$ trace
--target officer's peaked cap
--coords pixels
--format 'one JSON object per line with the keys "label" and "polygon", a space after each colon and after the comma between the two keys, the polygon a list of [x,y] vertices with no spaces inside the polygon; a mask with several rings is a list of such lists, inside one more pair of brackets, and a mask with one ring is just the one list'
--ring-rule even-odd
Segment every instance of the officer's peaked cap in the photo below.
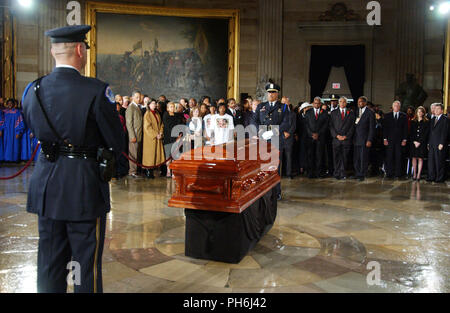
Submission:
{"label": "officer's peaked cap", "polygon": [[51,37],[51,43],[61,43],[82,42],[86,42],[86,34],[91,30],[91,26],[87,25],[76,25],[72,26],[68,26],[59,28],[52,29],[45,32],[45,36]]}
{"label": "officer's peaked cap", "polygon": [[280,92],[280,86],[277,86],[279,85],[272,83],[270,83],[265,86],[265,90],[268,92]]}

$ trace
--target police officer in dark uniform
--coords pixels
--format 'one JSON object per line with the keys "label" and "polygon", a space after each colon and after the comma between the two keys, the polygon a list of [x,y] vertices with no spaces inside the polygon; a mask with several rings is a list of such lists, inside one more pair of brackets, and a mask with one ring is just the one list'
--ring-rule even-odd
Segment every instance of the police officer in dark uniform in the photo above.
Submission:
{"label": "police officer in dark uniform", "polygon": [[[267,102],[260,103],[255,111],[253,124],[258,127],[258,133],[260,136],[265,132],[273,131],[273,136],[279,136],[279,148],[280,154],[279,161],[283,160],[282,152],[286,140],[289,136],[290,121],[289,116],[289,108],[286,104],[282,104],[278,99],[280,88],[279,86],[273,83],[269,83],[264,87],[267,92]],[[277,195],[277,199],[281,201],[281,184],[276,185]],[[281,177],[280,165],[279,164],[278,170]],[[278,130],[275,126],[278,126]],[[264,126],[266,127],[259,127]]]}
{"label": "police officer in dark uniform", "polygon": [[[79,25],[55,29],[45,32],[51,38],[52,46],[51,51],[56,63],[56,68],[49,74],[28,85],[23,95],[23,112],[25,120],[41,143],[42,149],[31,178],[28,195],[27,212],[38,214],[39,234],[38,265],[37,283],[39,292],[66,292],[69,269],[73,270],[74,292],[102,292],[101,262],[104,242],[106,214],[110,211],[109,176],[114,174],[107,171],[115,154],[116,158],[123,151],[122,134],[123,130],[115,107],[114,96],[107,84],[97,79],[85,77],[80,74],[86,63],[88,47],[85,36],[91,27],[86,25]],[[112,151],[108,158],[106,151]]]}

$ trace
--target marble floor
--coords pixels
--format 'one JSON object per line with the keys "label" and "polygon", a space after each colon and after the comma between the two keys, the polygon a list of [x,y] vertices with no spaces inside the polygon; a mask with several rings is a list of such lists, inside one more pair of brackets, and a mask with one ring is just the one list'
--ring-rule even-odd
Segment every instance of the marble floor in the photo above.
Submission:
{"label": "marble floor", "polygon": [[[182,209],[170,208],[167,203],[174,187],[171,179],[158,178],[153,180],[139,179],[122,179],[111,183],[112,210],[108,217],[103,266],[104,292],[214,292],[222,293],[237,292],[450,292],[450,184],[434,184],[425,182],[391,181],[374,178],[363,181],[337,181],[333,179],[310,180],[303,178],[282,181],[284,200],[278,203],[278,214],[274,227],[238,265],[195,259],[184,256],[184,231],[185,217]],[[38,234],[36,216],[25,212],[26,194],[31,168],[14,180],[0,182],[0,292],[36,292],[36,265]],[[14,173],[20,167],[4,166],[0,169],[0,177]]]}

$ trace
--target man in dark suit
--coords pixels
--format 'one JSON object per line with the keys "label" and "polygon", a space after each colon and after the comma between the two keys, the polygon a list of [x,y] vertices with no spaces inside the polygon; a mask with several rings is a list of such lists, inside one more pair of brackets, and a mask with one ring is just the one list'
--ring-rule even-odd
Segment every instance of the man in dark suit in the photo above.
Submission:
{"label": "man in dark suit", "polygon": [[447,154],[448,144],[448,129],[449,125],[447,117],[443,113],[444,108],[442,104],[439,103],[434,105],[434,118],[431,122],[429,140],[428,144],[429,148],[428,157],[428,177],[427,181],[433,181],[439,183],[444,182],[445,178],[445,162]]}
{"label": "man in dark suit", "polygon": [[289,124],[290,126],[287,132],[289,135],[285,137],[282,154],[283,154],[285,160],[286,170],[286,176],[290,177],[290,180],[294,178],[292,170],[293,160],[293,155],[294,139],[296,128],[296,124],[297,114],[293,110],[292,104],[286,104],[289,109]]}
{"label": "man in dark suit", "polygon": [[[268,101],[259,104],[254,115],[254,120],[253,124],[257,126],[258,130],[258,134],[264,138],[263,134],[274,133],[268,137],[274,138],[272,136],[279,136],[279,146],[280,156],[279,154],[280,165],[283,158],[282,152],[286,139],[290,137],[289,131],[290,127],[289,110],[287,106],[282,104],[278,99],[280,88],[279,86],[273,83],[266,84],[267,97]],[[278,200],[282,200],[281,191],[281,182],[276,187]],[[279,175],[281,167],[279,164],[278,169]],[[272,139],[264,139],[269,141]]]}
{"label": "man in dark suit", "polygon": [[402,161],[403,149],[406,145],[408,136],[408,123],[406,114],[400,111],[401,104],[400,101],[394,101],[392,107],[393,111],[385,115],[383,122],[383,135],[384,145],[386,148],[386,153],[385,166],[387,179],[395,177],[400,178],[405,175],[405,170],[402,166]]}
{"label": "man in dark suit", "polygon": [[[108,179],[100,176],[101,171],[97,156],[98,148],[113,149],[117,158],[123,150],[123,130],[115,106],[114,96],[108,84],[94,78],[85,77],[80,74],[86,63],[88,46],[84,35],[92,28],[86,25],[59,28],[47,31],[46,35],[52,38],[51,52],[56,62],[56,68],[48,75],[28,85],[23,95],[23,112],[26,123],[41,142],[42,150],[30,180],[27,205],[27,212],[38,214],[39,240],[37,267],[38,292],[66,292],[68,269],[75,268],[79,275],[80,280],[75,279],[74,292],[102,292],[101,263],[105,232],[106,215],[110,210],[110,199]],[[60,105],[63,98],[65,105]]]}
{"label": "man in dark suit", "polygon": [[243,125],[244,123],[244,118],[241,110],[238,109],[237,106],[236,102],[234,98],[229,98],[231,99],[228,99],[227,109],[226,113],[233,117],[233,122],[235,127],[238,125]]}
{"label": "man in dark suit", "polygon": [[348,160],[353,141],[353,137],[355,126],[355,116],[353,112],[346,108],[347,104],[347,98],[342,96],[339,100],[339,109],[335,109],[331,114],[330,119],[330,132],[333,139],[332,145],[333,145],[334,175],[337,180],[346,179],[346,176]]}
{"label": "man in dark suit", "polygon": [[368,100],[365,96],[358,98],[358,114],[355,122],[354,151],[354,160],[355,178],[363,181],[367,175],[369,160],[369,153],[373,143],[375,135],[375,113],[367,107]]}
{"label": "man in dark suit", "polygon": [[327,174],[324,165],[324,154],[326,142],[326,136],[328,129],[329,117],[328,113],[321,108],[322,101],[320,97],[315,97],[313,104],[313,108],[307,111],[305,118],[305,127],[307,135],[308,165],[308,177],[311,178],[323,177]]}
{"label": "man in dark suit", "polygon": [[[334,170],[333,147],[332,142],[333,144],[333,139],[329,130],[326,135],[326,153],[328,172],[328,176],[331,176],[330,177],[334,175]],[[335,110],[339,108],[339,96],[334,94],[330,96],[330,107],[328,113],[331,117],[331,113]]]}

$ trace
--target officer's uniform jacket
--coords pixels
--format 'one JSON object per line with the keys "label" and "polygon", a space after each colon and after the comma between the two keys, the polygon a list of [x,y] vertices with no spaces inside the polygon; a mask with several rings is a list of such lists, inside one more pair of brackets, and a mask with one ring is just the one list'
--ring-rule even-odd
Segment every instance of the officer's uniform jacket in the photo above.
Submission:
{"label": "officer's uniform jacket", "polygon": [[[95,148],[101,146],[108,148],[113,148],[117,156],[123,151],[122,138],[123,130],[118,115],[111,90],[106,83],[96,79],[82,76],[77,70],[70,68],[58,67],[51,73],[42,79],[39,92],[42,103],[50,120],[61,137],[74,146]],[[56,220],[77,221],[90,220],[105,215],[110,209],[109,185],[100,180],[98,163],[93,159],[70,158],[65,156],[59,156],[55,162],[49,162],[41,152],[34,169],[29,186],[27,206],[27,211],[38,215]],[[23,114],[26,122],[39,140],[46,142],[59,142],[49,126],[38,103],[34,88],[37,82],[33,82],[26,89],[23,99]]]}
{"label": "officer's uniform jacket", "polygon": [[290,121],[289,114],[290,112],[288,106],[283,104],[279,101],[276,101],[272,108],[269,102],[260,103],[257,108],[254,115],[254,123],[252,123],[258,127],[258,133],[260,134],[265,130],[260,126],[265,125],[267,130],[271,130],[269,126],[274,126],[279,125],[279,134],[273,133],[280,136],[280,146],[281,148],[284,142],[284,137],[283,132],[289,132],[290,128]]}

